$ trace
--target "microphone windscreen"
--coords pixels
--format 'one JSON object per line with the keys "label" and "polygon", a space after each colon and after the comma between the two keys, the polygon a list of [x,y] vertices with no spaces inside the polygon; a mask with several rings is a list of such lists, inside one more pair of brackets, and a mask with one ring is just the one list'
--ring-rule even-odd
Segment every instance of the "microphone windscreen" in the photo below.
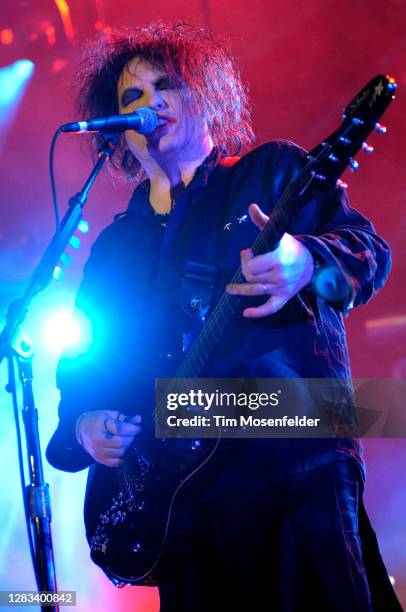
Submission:
{"label": "microphone windscreen", "polygon": [[143,107],[139,109],[138,108],[137,113],[141,121],[139,126],[137,130],[138,133],[145,135],[152,133],[156,128],[158,124],[158,118],[157,113],[150,109]]}

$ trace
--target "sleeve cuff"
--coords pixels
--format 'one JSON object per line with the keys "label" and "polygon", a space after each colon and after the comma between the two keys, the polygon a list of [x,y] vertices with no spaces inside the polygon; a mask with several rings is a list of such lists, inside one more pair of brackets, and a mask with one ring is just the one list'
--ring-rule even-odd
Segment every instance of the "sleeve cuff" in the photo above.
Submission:
{"label": "sleeve cuff", "polygon": [[49,463],[55,468],[63,471],[76,472],[86,468],[93,464],[94,460],[82,447],[77,441],[75,433],[75,422],[70,425],[72,426],[61,428],[60,423],[48,444],[46,451],[46,457]]}
{"label": "sleeve cuff", "polygon": [[314,268],[312,279],[305,289],[312,292],[331,306],[345,314],[353,307],[356,290],[356,281],[345,271],[343,266],[332,254],[321,238],[309,235],[295,235],[295,238],[301,242],[310,252],[313,258]]}

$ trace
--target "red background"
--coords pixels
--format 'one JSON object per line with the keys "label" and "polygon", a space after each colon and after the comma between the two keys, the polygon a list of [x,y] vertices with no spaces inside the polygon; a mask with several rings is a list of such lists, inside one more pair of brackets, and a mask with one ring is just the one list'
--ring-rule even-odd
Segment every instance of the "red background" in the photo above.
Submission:
{"label": "red background", "polygon": [[[156,0],[138,4],[127,0],[69,0],[68,5],[74,36],[63,24],[56,2],[49,0],[17,0],[2,6],[0,29],[12,28],[14,39],[11,45],[0,45],[0,67],[25,57],[35,62],[35,71],[14,117],[0,136],[0,304],[2,313],[10,299],[18,296],[54,228],[47,167],[50,139],[57,125],[76,118],[72,102],[74,95],[70,88],[84,39],[96,34],[96,24],[116,26],[147,23],[154,19],[195,21],[231,36],[231,44],[245,79],[249,84],[254,107],[254,126],[259,144],[272,138],[284,137],[310,149],[339,125],[341,110],[372,76],[381,73],[394,75],[400,87],[395,100],[382,121],[389,127],[387,136],[371,135],[369,140],[376,150],[372,156],[359,155],[360,171],[344,177],[350,184],[349,194],[353,205],[370,218],[393,249],[393,271],[387,284],[371,303],[352,312],[347,325],[354,377],[406,377],[405,267],[406,191],[404,180],[405,126],[404,92],[406,84],[406,4],[404,0],[277,0],[223,1],[174,0],[170,3]],[[88,559],[81,522],[83,475],[61,475],[46,465],[46,476],[52,487],[57,574],[60,588],[78,590],[78,611],[128,609],[152,612],[159,608],[156,590],[135,588],[116,591]],[[404,510],[406,503],[405,476],[406,444],[403,439],[366,440],[368,479],[366,493],[367,506],[390,574],[395,575],[397,592],[406,605],[406,542]],[[1,589],[34,588],[24,530],[20,494],[14,483],[18,482],[15,445],[8,400],[4,394],[2,406],[7,408],[2,442],[6,447],[1,508],[3,541],[0,549]],[[131,186],[116,184],[105,176],[100,178],[90,197],[86,214],[92,228],[60,288],[53,287],[39,299],[43,306],[66,295],[68,301],[72,299],[88,249],[100,229],[109,222],[115,212],[124,210]],[[56,155],[57,184],[61,209],[65,209],[67,198],[80,188],[91,167],[83,137],[65,135],[59,142]],[[54,363],[39,352],[35,361],[43,446],[54,426],[57,399],[53,376]],[[54,45],[45,35],[54,27]],[[373,334],[368,322],[379,319]],[[15,573],[15,563],[22,571]]]}

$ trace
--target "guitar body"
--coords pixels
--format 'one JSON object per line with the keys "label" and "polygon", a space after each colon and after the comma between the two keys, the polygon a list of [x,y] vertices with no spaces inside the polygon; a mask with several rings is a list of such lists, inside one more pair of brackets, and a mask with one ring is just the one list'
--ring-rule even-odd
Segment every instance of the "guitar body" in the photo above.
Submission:
{"label": "guitar body", "polygon": [[[136,437],[124,458],[125,462],[121,468],[113,469],[97,464],[90,468],[85,507],[85,525],[92,558],[116,585],[133,584],[156,585],[156,574],[166,541],[172,512],[178,492],[214,457],[221,438],[196,441],[183,439],[162,440],[154,438],[151,413],[143,414],[142,433]],[[353,157],[361,148],[368,153],[371,149],[364,141],[372,130],[385,131],[377,122],[393,99],[396,85],[392,78],[379,75],[370,81],[345,109],[341,127],[307,155],[307,162],[300,173],[285,190],[272,212],[269,221],[252,246],[252,251],[256,255],[270,251],[277,245],[292,219],[311,194],[345,187],[339,178],[347,167],[357,167]],[[208,318],[202,331],[195,341],[175,374],[174,379],[198,377],[236,314],[240,312],[239,301],[224,293]],[[138,393],[131,396],[138,399],[140,405],[153,406],[152,396],[143,401]],[[240,268],[229,282],[244,283],[244,278]]]}
{"label": "guitar body", "polygon": [[126,455],[124,467],[114,469],[95,463],[89,470],[85,507],[85,526],[92,560],[99,566],[115,584],[144,584],[150,586],[156,584],[155,572],[159,566],[159,557],[167,536],[175,496],[201,466],[214,455],[218,439],[198,440],[166,440],[156,439],[143,432],[137,437],[137,444],[133,444]]}

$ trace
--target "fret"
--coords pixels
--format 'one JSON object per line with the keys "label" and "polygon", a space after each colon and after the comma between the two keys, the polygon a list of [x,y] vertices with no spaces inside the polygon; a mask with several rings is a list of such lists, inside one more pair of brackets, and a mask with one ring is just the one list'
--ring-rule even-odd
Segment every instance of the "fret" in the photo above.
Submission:
{"label": "fret", "polygon": [[202,336],[205,336],[210,335],[210,336],[215,342],[218,340],[216,331],[217,322],[218,318],[214,311],[212,317],[211,315],[210,320],[206,326],[203,330]]}
{"label": "fret", "polygon": [[228,322],[228,318],[227,313],[225,309],[226,303],[225,303],[222,308],[219,308],[218,317],[217,316],[218,325],[223,327],[220,327],[220,329],[223,329],[224,325],[225,324],[226,326]]}
{"label": "fret", "polygon": [[186,377],[188,377],[192,378],[196,376],[200,370],[198,360],[198,356],[200,355],[198,347],[195,347],[193,354],[189,355],[188,368],[188,372]]}
{"label": "fret", "polygon": [[190,358],[189,360],[187,356],[184,362],[178,370],[176,374],[177,379],[178,378],[193,378],[195,375],[192,365],[193,364],[189,364]]}
{"label": "fret", "polygon": [[210,332],[217,343],[224,331],[226,325],[226,321],[222,322],[216,312],[216,315],[213,319],[210,326]]}
{"label": "fret", "polygon": [[208,346],[208,349],[211,353],[215,347],[218,339],[215,334],[212,325],[211,325],[206,329],[206,333],[204,337],[204,340]]}
{"label": "fret", "polygon": [[203,335],[200,343],[199,344],[198,350],[199,358],[202,363],[203,366],[207,361],[212,352],[208,346],[207,339],[206,335]]}

